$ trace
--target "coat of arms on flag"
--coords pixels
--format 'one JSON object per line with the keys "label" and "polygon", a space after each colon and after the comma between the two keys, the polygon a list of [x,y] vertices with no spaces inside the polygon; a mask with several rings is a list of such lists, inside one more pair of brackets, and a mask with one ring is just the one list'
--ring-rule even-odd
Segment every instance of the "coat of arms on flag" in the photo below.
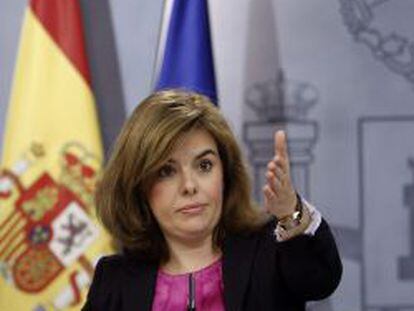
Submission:
{"label": "coat of arms on flag", "polygon": [[[59,170],[58,178],[54,178],[46,171],[40,171],[34,177],[31,173],[45,156],[42,146],[34,143],[24,155],[9,169],[3,169],[0,174],[0,206],[7,204],[13,206],[0,223],[0,274],[12,286],[23,292],[35,294],[47,289],[58,276],[74,263],[78,263],[80,268],[70,273],[66,291],[71,291],[73,296],[72,303],[80,298],[80,290],[90,284],[93,273],[93,264],[84,254],[90,245],[97,240],[101,231],[91,218],[94,214],[94,188],[101,160],[91,154],[82,145],[75,143],[69,143],[62,148],[59,158]],[[55,298],[55,305],[65,305],[64,289],[60,297]]]}
{"label": "coat of arms on flag", "polygon": [[[63,148],[61,155],[59,180],[56,180],[46,172],[42,172],[28,185],[23,184],[22,179],[43,155],[40,146],[32,145],[31,158],[21,158],[11,170],[4,170],[0,179],[0,200],[7,200],[14,197],[14,209],[0,222],[0,257],[3,277],[13,282],[18,289],[27,292],[39,292],[45,288],[68,266],[77,260],[84,267],[86,272],[90,275],[92,271],[92,265],[82,254],[97,237],[100,232],[88,215],[93,212],[93,191],[99,162],[83,148],[75,144],[70,144]],[[17,193],[12,195],[13,190]]]}

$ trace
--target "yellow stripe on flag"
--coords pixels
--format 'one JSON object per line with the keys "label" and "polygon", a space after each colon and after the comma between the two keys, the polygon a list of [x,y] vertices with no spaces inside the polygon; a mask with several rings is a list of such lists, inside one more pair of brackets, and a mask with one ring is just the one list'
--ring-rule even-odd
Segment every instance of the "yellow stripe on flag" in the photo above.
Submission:
{"label": "yellow stripe on flag", "polygon": [[2,163],[6,166],[12,165],[14,160],[19,157],[29,142],[35,140],[47,146],[58,149],[50,150],[56,156],[62,143],[72,139],[80,141],[91,148],[101,157],[102,153],[101,141],[98,126],[93,97],[89,87],[83,78],[51,38],[33,14],[31,10],[27,10],[22,36],[7,122],[3,159]]}

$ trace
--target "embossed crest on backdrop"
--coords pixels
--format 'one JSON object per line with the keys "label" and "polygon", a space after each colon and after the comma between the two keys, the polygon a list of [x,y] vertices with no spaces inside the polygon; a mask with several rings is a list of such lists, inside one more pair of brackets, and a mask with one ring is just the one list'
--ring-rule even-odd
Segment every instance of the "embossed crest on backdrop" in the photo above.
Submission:
{"label": "embossed crest on backdrop", "polygon": [[340,0],[340,10],[345,26],[356,42],[366,47],[371,53],[371,55],[380,61],[390,70],[396,74],[402,76],[409,82],[414,84],[414,31],[412,25],[412,20],[398,17],[398,11],[407,12],[411,12],[411,18],[414,8],[411,0]]}
{"label": "embossed crest on backdrop", "polygon": [[[414,177],[413,144],[408,143],[401,147],[401,142],[397,137],[411,137],[414,132],[413,117],[390,116],[382,117],[363,116],[358,119],[358,140],[359,178],[358,186],[361,192],[360,217],[361,221],[358,228],[332,224],[343,258],[357,264],[360,268],[360,297],[354,297],[363,311],[414,311],[414,213]],[[260,82],[246,88],[245,103],[256,116],[254,121],[243,122],[243,137],[248,147],[256,185],[255,194],[260,199],[260,185],[263,168],[272,152],[272,133],[276,128],[287,127],[289,132],[293,176],[300,192],[309,197],[309,179],[311,163],[318,160],[313,157],[314,146],[318,143],[319,131],[323,130],[318,121],[309,119],[306,114],[318,101],[322,90],[308,82],[285,81],[280,73],[277,80]],[[398,18],[396,12],[405,12],[404,16],[413,16],[407,12],[414,12],[414,0],[339,0],[339,23],[343,22],[344,29],[352,36],[350,42],[375,59],[377,64],[395,75],[396,81],[414,83],[414,34],[413,19]],[[385,165],[377,167],[371,159],[376,154],[381,153],[382,146],[376,137],[380,132],[395,144],[393,148],[400,151],[395,158],[377,162]],[[308,310],[336,310],[332,302],[308,305]],[[388,213],[394,215],[385,230],[392,235],[385,234],[378,224],[382,223],[378,217]],[[390,176],[394,176],[396,171],[401,172],[399,180],[393,180],[393,187],[381,188],[381,181]]]}
{"label": "embossed crest on backdrop", "polygon": [[[362,310],[389,311],[414,310],[414,253],[413,182],[409,177],[413,173],[412,154],[414,146],[408,141],[403,143],[398,137],[411,137],[414,130],[412,116],[364,116],[359,119],[358,127],[359,165],[361,200],[360,212],[361,226],[361,256],[360,260],[362,277]],[[413,21],[414,3],[409,0],[340,0],[340,11],[345,27],[357,44],[364,47],[367,52],[390,71],[414,85],[414,32]],[[389,150],[399,150],[390,159],[389,155],[382,161],[377,159],[383,150],[385,141]],[[395,176],[391,184],[386,183],[390,176]],[[384,223],[383,217],[387,217],[386,225],[378,225]],[[393,232],[392,237],[385,232]]]}

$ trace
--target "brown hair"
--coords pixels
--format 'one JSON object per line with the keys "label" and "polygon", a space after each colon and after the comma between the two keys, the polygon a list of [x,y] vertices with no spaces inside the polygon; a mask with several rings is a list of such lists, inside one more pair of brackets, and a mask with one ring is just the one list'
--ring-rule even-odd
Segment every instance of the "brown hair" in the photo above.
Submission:
{"label": "brown hair", "polygon": [[146,196],[152,184],[152,179],[161,165],[167,160],[181,134],[195,128],[201,128],[207,131],[215,140],[223,166],[224,189],[223,198],[223,209],[220,221],[214,233],[214,241],[216,248],[220,246],[226,234],[250,232],[260,227],[264,220],[263,215],[252,202],[249,176],[239,148],[233,133],[222,115],[207,97],[191,92],[180,90],[164,90],[152,94],[137,107],[124,125],[117,139],[113,151],[97,189],[97,212],[104,225],[123,248],[149,260],[169,260],[168,248],[161,231],[148,205]]}

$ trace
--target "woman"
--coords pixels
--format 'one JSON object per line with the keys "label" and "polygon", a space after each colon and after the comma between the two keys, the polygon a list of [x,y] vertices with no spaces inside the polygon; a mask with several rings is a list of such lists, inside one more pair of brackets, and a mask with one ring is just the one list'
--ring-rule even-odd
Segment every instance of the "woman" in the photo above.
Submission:
{"label": "woman", "polygon": [[124,250],[122,254],[102,258],[98,263],[84,310],[281,310],[305,310],[305,301],[325,298],[333,292],[339,283],[342,271],[342,266],[334,240],[327,224],[313,207],[301,200],[294,190],[290,177],[286,138],[282,131],[275,134],[275,156],[268,164],[264,189],[265,209],[258,209],[252,202],[248,174],[236,141],[228,125],[216,107],[204,96],[180,90],[167,90],[155,93],[147,98],[137,107],[121,131],[97,191],[97,211],[103,223]]}

